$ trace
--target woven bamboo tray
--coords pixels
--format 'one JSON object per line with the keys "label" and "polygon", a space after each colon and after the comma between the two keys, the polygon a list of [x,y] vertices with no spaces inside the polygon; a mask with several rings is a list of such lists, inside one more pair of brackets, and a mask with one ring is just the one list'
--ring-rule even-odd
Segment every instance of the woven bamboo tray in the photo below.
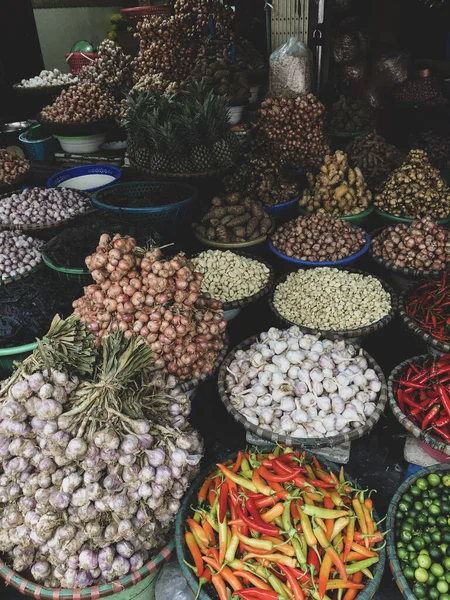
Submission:
{"label": "woven bamboo tray", "polygon": [[398,405],[396,395],[393,390],[394,383],[399,379],[400,375],[406,371],[411,362],[422,364],[426,360],[435,360],[434,356],[424,354],[406,360],[401,363],[393,370],[388,379],[387,387],[389,402],[394,415],[402,426],[416,438],[434,449],[450,457],[450,446],[433,435],[427,432],[422,430],[409,420],[408,416],[404,414]]}
{"label": "woven bamboo tray", "polygon": [[395,521],[399,503],[402,497],[419,478],[426,477],[432,473],[450,472],[450,465],[444,464],[440,464],[421,469],[408,478],[399,488],[395,494],[390,504],[387,515],[386,528],[387,533],[386,538],[389,564],[394,578],[400,591],[406,600],[417,600],[402,571],[399,560],[397,556],[395,541]]}
{"label": "woven bamboo tray", "polygon": [[[247,305],[257,301],[271,290],[275,279],[275,274],[271,265],[262,259],[241,251],[234,251],[235,254],[261,263],[265,265],[269,271],[269,277],[268,281],[264,287],[254,294],[245,298],[227,302],[223,302],[222,305],[224,312],[240,309]],[[194,259],[198,254],[193,257]]]}
{"label": "woven bamboo tray", "polygon": [[[184,538],[186,517],[193,515],[191,507],[195,503],[199,489],[209,475],[217,470],[216,463],[203,470],[192,484],[183,499],[182,504],[177,517],[175,528],[175,540],[177,557],[184,577],[193,593],[197,594],[199,584],[198,580],[186,563],[191,563],[191,557]],[[379,553],[379,559],[374,568],[372,580],[365,579],[366,587],[358,593],[355,600],[371,600],[376,592],[380,585],[386,562],[386,552],[383,548]],[[212,585],[208,585],[201,590],[198,596],[198,600],[215,600],[219,599]],[[327,469],[332,471],[338,476],[338,467],[320,456],[320,461]],[[312,460],[313,455],[306,451],[308,461]],[[350,481],[356,485],[356,482],[346,474],[346,480]],[[376,521],[379,521],[379,517],[374,509],[374,516]],[[226,457],[235,461],[236,455]],[[272,452],[265,449],[264,452]]]}
{"label": "woven bamboo tray", "polygon": [[416,288],[425,283],[425,280],[420,280],[401,292],[399,299],[399,314],[405,326],[418,336],[429,346],[441,353],[450,353],[450,343],[441,342],[435,338],[427,331],[420,327],[414,319],[407,314],[406,310],[406,306],[409,296],[414,292]]}
{"label": "woven bamboo tray", "polygon": [[133,586],[160,568],[165,562],[169,560],[175,548],[175,543],[172,539],[152,560],[148,562],[140,569],[122,578],[109,583],[87,588],[68,589],[60,588],[47,588],[28,580],[11,569],[0,559],[0,575],[8,585],[10,585],[26,596],[42,600],[95,600],[113,595]]}
{"label": "woven bamboo tray", "polygon": [[[396,313],[398,305],[397,301],[397,297],[392,287],[381,279],[372,275],[372,277],[380,282],[386,292],[390,295],[391,303],[391,308],[387,315],[386,315],[376,322],[366,326],[351,330],[336,330],[338,331],[314,329],[291,321],[282,315],[274,305],[274,295],[278,286],[288,278],[288,273],[277,280],[269,297],[269,304],[270,308],[276,317],[279,323],[284,327],[289,327],[295,325],[303,332],[332,339],[341,338],[359,338],[379,330],[386,326],[394,317]],[[344,269],[349,272],[367,275],[364,271],[356,269]]]}
{"label": "woven bamboo tray", "polygon": [[7,285],[27,278],[31,275],[38,271],[42,266],[42,262],[30,269],[30,270],[16,276],[9,278],[4,279],[0,279],[0,285]]}
{"label": "woven bamboo tray", "polygon": [[[290,436],[275,433],[267,428],[254,425],[231,404],[225,385],[225,379],[228,369],[238,350],[247,350],[260,336],[252,336],[234,348],[225,359],[219,370],[218,377],[218,388],[220,397],[226,409],[233,417],[239,423],[248,431],[258,438],[277,444],[285,444],[289,446],[300,446],[305,449],[314,450],[325,447],[332,447],[348,443],[361,437],[370,432],[383,413],[387,403],[387,391],[386,380],[380,367],[368,353],[362,349],[362,354],[366,359],[370,367],[374,369],[382,385],[374,413],[368,418],[365,424],[347,433],[341,433],[333,437],[315,438],[294,438]],[[358,351],[359,347],[353,344]]]}

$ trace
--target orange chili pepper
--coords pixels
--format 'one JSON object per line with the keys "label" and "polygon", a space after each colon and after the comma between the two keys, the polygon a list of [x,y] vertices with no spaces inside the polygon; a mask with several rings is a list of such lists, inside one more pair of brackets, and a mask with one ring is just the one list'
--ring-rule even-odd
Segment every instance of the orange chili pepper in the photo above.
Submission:
{"label": "orange chili pepper", "polygon": [[198,546],[195,541],[193,534],[190,532],[185,533],[185,540],[191,554],[194,560],[196,568],[196,576],[199,578],[204,569],[203,564],[203,559],[200,551]]}
{"label": "orange chili pepper", "polygon": [[[358,594],[358,589],[349,589],[346,593],[343,598],[343,600],[354,600]],[[362,582],[363,578],[363,574],[362,572],[358,572],[353,575],[352,579],[352,583],[356,584],[360,584]]]}
{"label": "orange chili pepper", "polygon": [[233,589],[235,591],[239,589],[242,589],[242,585],[237,578],[233,573],[229,567],[225,566],[221,567],[218,562],[212,558],[204,557],[203,560],[209,565],[210,565],[215,569],[220,572],[220,574],[223,578]]}
{"label": "orange chili pepper", "polygon": [[214,586],[218,595],[220,600],[228,600],[227,589],[223,579],[221,575],[215,574],[217,575],[213,575],[211,579]]}

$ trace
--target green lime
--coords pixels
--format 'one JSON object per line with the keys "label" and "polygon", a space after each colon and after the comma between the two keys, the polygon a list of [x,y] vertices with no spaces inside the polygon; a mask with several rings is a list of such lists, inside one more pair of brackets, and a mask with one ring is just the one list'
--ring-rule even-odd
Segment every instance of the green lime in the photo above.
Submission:
{"label": "green lime", "polygon": [[406,514],[409,510],[410,508],[410,504],[403,501],[400,501],[398,509],[399,509],[399,513],[402,512]]}
{"label": "green lime", "polygon": [[422,549],[419,554],[421,554],[429,556],[429,551],[425,548],[426,549]]}
{"label": "green lime", "polygon": [[441,541],[441,535],[440,531],[436,530],[431,533],[431,537],[433,542],[439,544]]}
{"label": "green lime", "polygon": [[417,517],[416,521],[418,525],[418,526],[422,527],[427,525],[427,517],[425,513],[423,512],[417,516]]}
{"label": "green lime", "polygon": [[415,569],[419,568],[418,558],[409,558],[410,565]]}
{"label": "green lime", "polygon": [[450,571],[450,557],[446,556],[443,560],[443,565],[446,571]]}
{"label": "green lime", "polygon": [[424,549],[425,545],[425,541],[421,537],[417,536],[415,536],[412,538],[412,542],[411,542],[415,550],[420,550]]}
{"label": "green lime", "polygon": [[[445,581],[450,584],[450,571],[447,571],[445,574]],[[446,568],[447,570],[447,567]]]}
{"label": "green lime", "polygon": [[409,553],[406,548],[401,548],[397,549],[397,554],[400,560],[407,560],[408,558]]}
{"label": "green lime", "polygon": [[411,494],[409,493],[405,493],[402,498],[403,501],[410,503],[413,501],[413,498]]}
{"label": "green lime", "polygon": [[422,491],[416,486],[415,485],[411,487],[410,490],[411,495],[416,498],[420,496],[421,496]]}
{"label": "green lime", "polygon": [[446,593],[442,594],[439,598],[439,600],[450,600],[450,594]]}
{"label": "green lime", "polygon": [[437,474],[433,473],[435,474],[432,474],[428,475],[428,482],[432,488],[433,486],[434,488],[439,486],[441,482],[441,477]]}
{"label": "green lime", "polygon": [[430,545],[432,541],[431,536],[428,532],[424,532],[422,536],[423,540],[424,540],[425,544]]}
{"label": "green lime", "polygon": [[433,586],[437,583],[438,579],[437,577],[430,572],[429,573],[429,577],[427,583],[427,585],[431,587]]}
{"label": "green lime", "polygon": [[443,554],[440,548],[436,544],[432,544],[429,548],[429,552],[431,559],[435,562],[439,562],[443,559]]}
{"label": "green lime", "polygon": [[422,490],[426,490],[429,486],[428,481],[424,478],[420,478],[416,480],[415,484],[418,488]]}
{"label": "green lime", "polygon": [[409,552],[416,552],[416,548],[414,547],[412,543],[408,543],[410,544],[407,544],[406,548],[408,551]]}
{"label": "green lime", "polygon": [[428,595],[430,599],[431,600],[439,600],[440,594],[440,593],[437,588],[430,588],[428,591]]}
{"label": "green lime", "polygon": [[449,588],[449,584],[445,581],[438,581],[436,585],[436,587],[440,593],[444,594],[448,592]]}
{"label": "green lime", "polygon": [[442,477],[442,482],[445,487],[450,487],[450,475],[448,474],[447,474]]}
{"label": "green lime", "polygon": [[436,518],[433,516],[429,516],[427,520],[428,524],[433,527],[436,525]]}
{"label": "green lime", "polygon": [[414,510],[418,511],[422,511],[424,507],[423,503],[421,501],[417,501],[413,503]]}
{"label": "green lime", "polygon": [[427,570],[419,567],[415,571],[414,576],[415,574],[415,579],[420,583],[426,583],[428,580],[429,575]]}
{"label": "green lime", "polygon": [[407,530],[403,530],[402,532],[401,530],[400,536],[403,542],[409,543],[411,541],[412,537],[412,532]]}
{"label": "green lime", "polygon": [[[438,527],[443,528],[447,526],[447,517],[446,517],[441,514],[441,515],[437,517],[436,522]],[[443,512],[442,507],[441,505],[441,512]]]}
{"label": "green lime", "polygon": [[404,568],[404,575],[406,578],[407,579],[414,579],[414,570],[412,567],[408,566]]}
{"label": "green lime", "polygon": [[432,561],[430,557],[424,554],[420,554],[418,558],[419,567],[423,568],[424,569],[429,569],[432,565]]}
{"label": "green lime", "polygon": [[425,507],[429,507],[432,503],[432,500],[429,498],[427,498],[423,500],[423,503]]}
{"label": "green lime", "polygon": [[444,501],[442,501],[441,506],[442,513],[448,516],[450,513],[450,503],[446,500]]}
{"label": "green lime", "polygon": [[416,509],[411,509],[408,514],[409,514],[409,519],[413,520],[409,522],[415,521],[418,515],[420,514],[419,511],[415,510]]}
{"label": "green lime", "polygon": [[436,489],[430,489],[429,493],[429,497],[433,500],[439,499],[440,495],[440,491]]}
{"label": "green lime", "polygon": [[432,516],[436,517],[440,515],[441,513],[441,507],[433,503],[428,507],[428,511]]}
{"label": "green lime", "polygon": [[437,563],[434,563],[430,566],[432,567],[428,567],[433,574],[434,575],[439,578],[440,576],[441,578],[444,574],[444,569],[442,565]]}
{"label": "green lime", "polygon": [[[427,590],[427,586],[421,583],[415,583],[413,587],[413,592],[419,600],[426,598]],[[447,600],[450,600],[450,596],[449,599]]]}

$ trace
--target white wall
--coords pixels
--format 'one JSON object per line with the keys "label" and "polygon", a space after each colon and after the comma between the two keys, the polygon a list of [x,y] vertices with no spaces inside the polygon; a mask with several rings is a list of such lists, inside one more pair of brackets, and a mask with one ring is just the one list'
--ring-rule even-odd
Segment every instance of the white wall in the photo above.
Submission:
{"label": "white wall", "polygon": [[65,56],[77,41],[86,40],[96,47],[106,36],[109,29],[110,14],[120,12],[120,8],[116,6],[109,7],[93,7],[42,9],[35,9],[34,13],[44,61],[46,70],[56,68],[68,72],[69,68],[65,61]]}

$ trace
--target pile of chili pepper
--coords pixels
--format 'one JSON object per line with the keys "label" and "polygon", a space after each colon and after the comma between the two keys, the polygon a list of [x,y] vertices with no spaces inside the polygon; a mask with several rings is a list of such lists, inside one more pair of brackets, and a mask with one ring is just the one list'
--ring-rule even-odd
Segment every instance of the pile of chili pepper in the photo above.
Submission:
{"label": "pile of chili pepper", "polygon": [[450,285],[448,285],[448,274],[446,271],[440,280],[434,280],[424,283],[416,288],[412,294],[407,297],[405,309],[407,314],[418,326],[427,332],[434,338],[441,342],[450,342]]}
{"label": "pile of chili pepper", "polygon": [[365,586],[364,577],[374,579],[370,568],[378,562],[383,536],[373,518],[372,501],[363,491],[354,489],[346,479],[342,468],[339,477],[325,470],[317,459],[308,465],[305,455],[291,449],[278,447],[272,454],[239,453],[235,461],[216,465],[218,469],[207,478],[199,491],[196,505],[192,506],[192,517],[186,520],[185,540],[195,564],[191,566],[199,579],[199,585],[212,583],[220,600],[239,597],[243,600],[304,600],[308,598],[332,600],[353,600]]}
{"label": "pile of chili pepper", "polygon": [[413,423],[422,430],[437,435],[443,442],[450,443],[450,354],[446,354],[437,360],[430,359],[421,364],[415,364],[411,362],[398,381],[394,383],[393,389],[400,409],[409,419]]}

